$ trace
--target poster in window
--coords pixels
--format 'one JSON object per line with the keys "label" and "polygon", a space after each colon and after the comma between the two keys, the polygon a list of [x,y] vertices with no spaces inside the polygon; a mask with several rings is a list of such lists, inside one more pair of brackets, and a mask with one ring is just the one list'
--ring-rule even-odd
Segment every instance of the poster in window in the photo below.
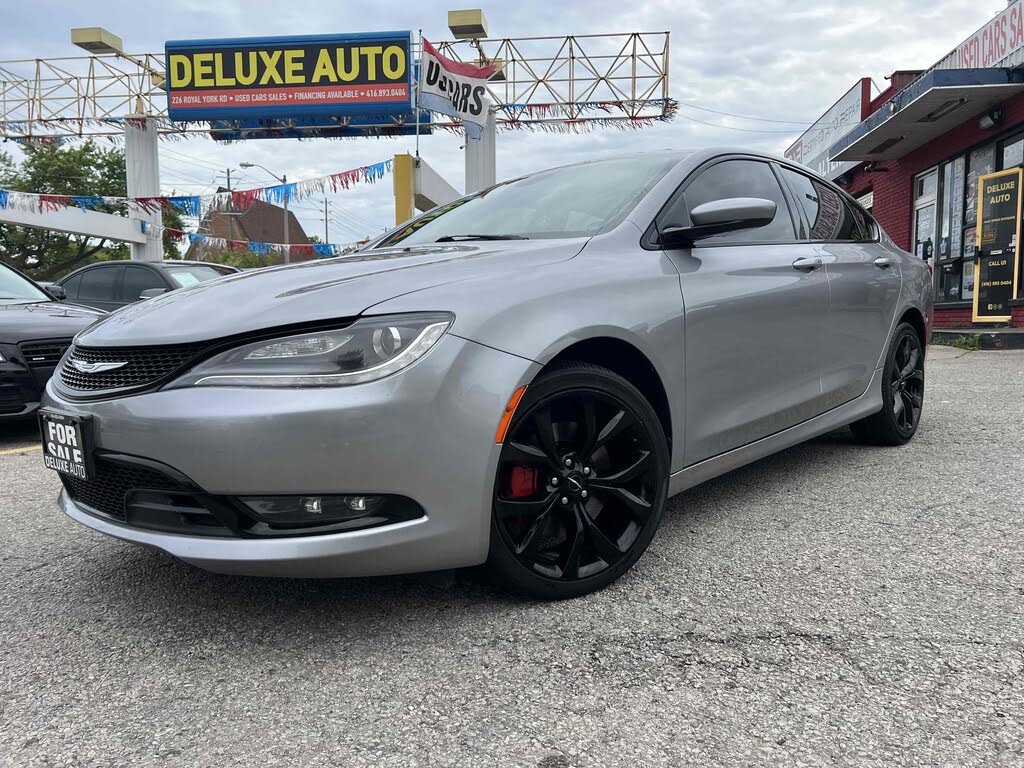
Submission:
{"label": "poster in window", "polygon": [[964,260],[963,265],[961,299],[964,300],[972,299],[974,294],[974,265],[973,261]]}
{"label": "poster in window", "polygon": [[976,268],[973,313],[973,322],[1005,322],[1011,319],[1011,301],[1016,294],[1018,243],[1020,234],[1022,170],[1016,168],[979,177],[979,204],[976,240]]}
{"label": "poster in window", "polygon": [[973,264],[976,252],[976,227],[972,226],[964,230],[963,249],[963,256],[966,262],[968,260]]}
{"label": "poster in window", "polygon": [[949,256],[955,258],[960,254],[962,241],[964,211],[963,206],[965,183],[965,159],[962,155],[952,162],[951,184],[951,194],[946,194],[950,204],[945,216],[950,224],[950,243]]}
{"label": "poster in window", "polygon": [[995,165],[995,148],[993,144],[973,151],[970,155],[969,170],[966,181],[965,223],[973,224],[977,221],[978,187],[978,180],[982,175],[993,173]]}

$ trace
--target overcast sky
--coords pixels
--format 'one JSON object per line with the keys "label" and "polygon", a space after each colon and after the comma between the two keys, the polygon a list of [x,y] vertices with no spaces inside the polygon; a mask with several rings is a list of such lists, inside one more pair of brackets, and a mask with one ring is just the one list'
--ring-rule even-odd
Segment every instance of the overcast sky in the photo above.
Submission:
{"label": "overcast sky", "polygon": [[[512,37],[644,31],[671,31],[671,96],[684,103],[675,122],[635,133],[606,129],[583,135],[499,133],[497,155],[498,179],[575,160],[631,151],[728,145],[782,152],[801,132],[800,125],[735,118],[695,107],[779,121],[814,121],[861,76],[871,76],[882,90],[891,71],[929,67],[1006,5],[1000,0],[860,0],[856,2],[780,0],[663,0],[627,2],[620,0],[514,0],[484,7],[491,36]],[[421,28],[429,40],[447,40],[446,11],[466,4],[432,2],[264,0],[107,0],[102,3],[56,0],[5,3],[5,33],[0,59],[73,56],[68,29],[81,26],[102,26],[122,37],[129,52],[160,52],[168,39],[341,33]],[[195,193],[214,190],[218,170],[244,161],[263,164],[295,181],[371,163],[414,149],[412,138],[333,141],[262,140],[226,145],[199,138],[160,145],[164,192]],[[390,178],[374,186],[361,186],[331,198],[330,241],[347,242],[369,233],[356,220],[384,227],[394,221]],[[460,137],[441,134],[421,138],[421,155],[458,188],[464,187]],[[305,201],[297,211],[308,232],[323,235],[323,219],[314,211],[318,201]],[[245,170],[237,186],[244,188],[271,183],[260,170]]]}

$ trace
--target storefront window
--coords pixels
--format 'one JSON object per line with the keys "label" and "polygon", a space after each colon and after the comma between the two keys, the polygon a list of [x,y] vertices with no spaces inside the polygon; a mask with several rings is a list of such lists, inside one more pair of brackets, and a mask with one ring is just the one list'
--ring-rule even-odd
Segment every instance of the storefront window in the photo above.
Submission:
{"label": "storefront window", "polygon": [[936,233],[936,195],[938,187],[938,173],[936,169],[920,175],[915,179],[914,224],[914,252],[919,258],[930,260],[934,257]]}
{"label": "storefront window", "polygon": [[1024,164],[1024,136],[1018,136],[1004,142],[1002,154],[1002,168],[1003,170]]}
{"label": "storefront window", "polygon": [[995,171],[995,149],[994,144],[974,150],[970,155],[966,186],[966,197],[964,217],[965,223],[971,225],[975,224],[977,220],[978,188],[978,177]]}

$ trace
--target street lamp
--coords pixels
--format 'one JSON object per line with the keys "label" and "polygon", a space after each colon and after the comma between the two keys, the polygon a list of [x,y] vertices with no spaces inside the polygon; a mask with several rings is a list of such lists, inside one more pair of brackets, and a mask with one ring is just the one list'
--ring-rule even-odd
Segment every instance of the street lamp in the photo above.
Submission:
{"label": "street lamp", "polygon": [[[290,222],[288,212],[288,196],[287,191],[282,195],[283,203],[283,211],[284,239],[285,253],[284,258],[286,264],[290,263],[289,230],[289,226]],[[287,185],[287,179],[286,175],[278,176],[261,164],[256,164],[245,162],[241,162],[240,167],[245,169],[257,167],[263,170],[283,185]]]}

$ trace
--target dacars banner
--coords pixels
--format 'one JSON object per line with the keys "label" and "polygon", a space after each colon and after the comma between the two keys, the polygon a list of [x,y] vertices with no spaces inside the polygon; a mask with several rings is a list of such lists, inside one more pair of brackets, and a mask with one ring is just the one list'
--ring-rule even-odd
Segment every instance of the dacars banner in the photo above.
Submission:
{"label": "dacars banner", "polygon": [[496,66],[479,67],[473,64],[455,61],[440,55],[428,40],[424,39],[420,75],[419,104],[422,108],[461,120],[470,139],[479,139],[491,103],[486,86],[486,80],[497,70]]}

